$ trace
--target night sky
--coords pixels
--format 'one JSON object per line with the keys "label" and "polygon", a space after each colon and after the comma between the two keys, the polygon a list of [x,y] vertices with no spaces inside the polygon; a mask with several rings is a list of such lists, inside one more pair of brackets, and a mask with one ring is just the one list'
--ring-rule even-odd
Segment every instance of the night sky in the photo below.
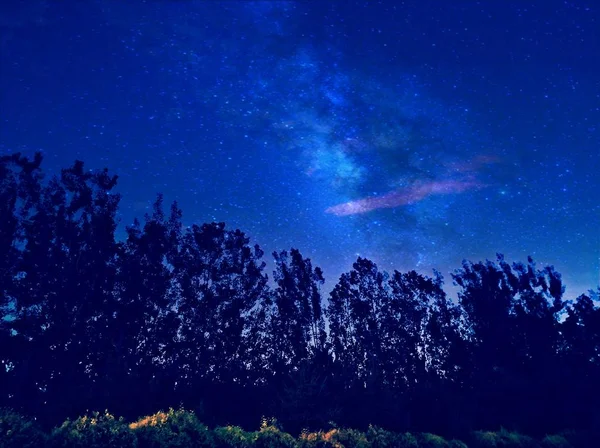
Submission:
{"label": "night sky", "polygon": [[0,7],[0,154],[44,152],[44,171],[51,175],[80,158],[92,169],[107,167],[119,177],[122,228],[148,211],[157,193],[164,193],[166,203],[177,200],[184,213],[184,224],[224,221],[229,228],[240,228],[267,252],[295,247],[324,269],[329,288],[360,254],[389,270],[415,269],[428,275],[437,267],[446,277],[464,258],[476,261],[504,253],[509,261],[525,261],[529,254],[540,264],[553,264],[563,275],[570,297],[600,284],[600,4],[596,1],[419,0],[401,1],[143,1],[105,0],[71,1],[7,0]]}

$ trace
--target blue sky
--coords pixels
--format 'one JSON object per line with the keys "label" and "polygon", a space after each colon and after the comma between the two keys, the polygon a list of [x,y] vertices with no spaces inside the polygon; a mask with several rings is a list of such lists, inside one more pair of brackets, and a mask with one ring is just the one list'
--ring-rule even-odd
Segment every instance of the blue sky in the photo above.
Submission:
{"label": "blue sky", "polygon": [[158,192],[180,203],[187,224],[217,220],[244,231],[267,252],[295,247],[324,269],[329,286],[361,255],[372,259],[385,269],[416,269],[429,274],[434,267],[447,275],[465,258],[475,261],[504,253],[509,260],[524,261],[529,254],[541,264],[553,264],[564,275],[569,295],[577,295],[600,284],[600,131],[600,12],[593,2],[540,1],[536,2],[474,1],[337,2],[223,1],[98,1],[85,2],[27,2],[1,6],[0,149],[3,153],[44,151],[46,171],[53,174],[79,157],[91,168],[109,167],[118,177],[123,225],[144,214]]}

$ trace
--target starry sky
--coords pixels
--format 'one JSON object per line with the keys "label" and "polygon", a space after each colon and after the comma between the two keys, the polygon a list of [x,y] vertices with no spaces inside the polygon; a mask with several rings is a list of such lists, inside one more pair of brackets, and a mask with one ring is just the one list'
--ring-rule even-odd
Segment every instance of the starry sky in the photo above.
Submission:
{"label": "starry sky", "polygon": [[591,0],[556,1],[471,0],[343,1],[89,0],[85,2],[11,1],[0,5],[0,153],[43,151],[45,171],[51,174],[81,158],[90,169],[106,167],[119,176],[122,227],[148,212],[157,192],[182,206],[185,224],[225,221],[229,228],[240,228],[268,253],[295,247],[324,269],[329,288],[360,254],[389,270],[441,271],[446,277],[466,258],[477,262],[503,252],[509,261],[525,261],[529,254],[540,264],[552,264],[562,273],[571,297],[600,284],[600,5]]}

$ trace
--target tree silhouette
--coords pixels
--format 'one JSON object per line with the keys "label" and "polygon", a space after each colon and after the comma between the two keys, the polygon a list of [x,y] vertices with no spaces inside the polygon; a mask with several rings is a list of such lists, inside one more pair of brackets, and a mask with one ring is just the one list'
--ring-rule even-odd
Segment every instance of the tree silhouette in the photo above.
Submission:
{"label": "tree silhouette", "polygon": [[173,204],[170,217],[166,218],[163,209],[163,199],[160,194],[154,203],[152,215],[146,215],[143,228],[137,220],[126,229],[127,239],[118,247],[119,263],[112,313],[112,318],[106,328],[105,340],[110,342],[104,357],[103,373],[100,377],[104,380],[103,390],[111,391],[110,409],[120,410],[121,414],[137,417],[140,410],[148,412],[168,404],[173,395],[175,379],[173,371],[174,339],[178,329],[177,317],[173,309],[172,285],[173,281],[173,259],[181,234],[181,211]]}
{"label": "tree silhouette", "polygon": [[579,296],[568,310],[568,315],[561,326],[561,332],[563,336],[563,345],[560,351],[560,360],[563,388],[564,392],[558,404],[562,405],[565,412],[561,415],[570,428],[580,428],[599,427],[600,421],[600,410],[598,406],[598,400],[600,396],[600,387],[597,380],[600,374],[600,308],[594,303],[592,291],[589,295],[583,294]]}
{"label": "tree silhouette", "polygon": [[322,273],[318,267],[313,270],[310,259],[303,259],[298,250],[292,249],[289,257],[287,251],[273,252],[276,268],[273,275],[278,287],[273,291],[274,304],[272,320],[273,343],[278,345],[274,353],[273,370],[275,374],[286,374],[298,368],[300,364],[307,361],[316,353],[325,349],[325,325],[322,312],[320,288],[324,281]]}
{"label": "tree silhouette", "polygon": [[328,380],[328,373],[325,368],[329,360],[329,354],[326,342],[325,321],[322,309],[320,289],[324,282],[322,271],[317,267],[313,268],[311,260],[303,258],[298,249],[291,249],[290,253],[283,251],[273,253],[276,268],[273,274],[277,286],[272,292],[272,302],[270,321],[271,349],[269,353],[271,358],[270,369],[273,374],[273,388],[278,400],[273,410],[287,426],[294,423],[300,429],[327,422],[331,416],[328,412],[322,412],[322,402],[328,398],[326,388]]}
{"label": "tree silhouette", "polygon": [[[225,385],[248,385],[253,379],[251,371],[257,360],[253,358],[253,353],[245,350],[251,337],[253,311],[261,302],[266,291],[267,278],[263,271],[266,263],[260,262],[263,252],[258,246],[250,247],[248,238],[239,230],[226,231],[224,223],[213,223],[200,226],[195,225],[185,231],[182,237],[180,249],[174,259],[174,287],[177,292],[175,304],[180,323],[176,344],[177,388],[184,390],[188,388],[197,394],[210,383]],[[214,406],[220,406],[226,397],[217,397],[209,406],[213,414],[221,412]]]}
{"label": "tree silhouette", "polygon": [[378,422],[392,414],[395,421],[404,421],[399,406],[401,401],[400,396],[403,391],[395,386],[393,377],[386,378],[386,370],[390,368],[389,349],[386,345],[386,332],[389,315],[389,287],[387,283],[388,277],[386,273],[379,271],[375,263],[367,259],[359,257],[350,272],[342,274],[338,282],[331,293],[327,314],[329,321],[330,338],[335,361],[334,365],[336,377],[341,389],[346,391],[340,405],[346,410],[345,417],[350,425],[361,427],[371,419]]}
{"label": "tree silhouette", "polygon": [[464,381],[470,385],[475,408],[476,424],[480,427],[495,427],[512,411],[507,400],[511,395],[510,382],[514,379],[511,363],[513,356],[512,336],[514,331],[514,321],[511,316],[513,309],[513,300],[517,291],[513,276],[503,259],[499,257],[500,266],[490,261],[475,263],[465,261],[462,268],[452,276],[456,284],[461,287],[458,296],[466,318],[466,334],[470,352],[467,361]]}
{"label": "tree silhouette", "polygon": [[[116,279],[116,268],[114,232],[116,225],[115,216],[120,197],[111,193],[117,178],[109,176],[107,170],[93,173],[83,171],[83,162],[77,161],[71,168],[65,169],[37,194],[35,182],[29,185],[30,197],[39,197],[35,206],[29,207],[28,215],[22,219],[24,244],[15,281],[15,307],[13,329],[17,334],[15,342],[19,341],[19,381],[28,391],[22,405],[43,415],[52,415],[58,411],[65,413],[81,410],[90,394],[102,352],[101,331],[109,316],[106,311],[113,299],[113,286]],[[47,406],[49,402],[55,403],[54,408]]]}
{"label": "tree silhouette", "polygon": [[435,271],[431,278],[416,271],[385,273],[373,261],[360,257],[333,287],[323,310],[323,272],[297,250],[274,252],[273,286],[269,286],[262,250],[240,230],[227,230],[224,223],[182,226],[182,212],[174,202],[167,217],[161,195],[157,196],[152,212],[125,229],[125,239],[116,240],[120,195],[113,193],[118,179],[106,170],[86,170],[80,160],[45,182],[39,153],[31,159],[18,154],[0,157],[0,329],[0,404],[36,417],[47,426],[90,410],[107,408],[130,419],[178,404],[196,409],[206,424],[234,423],[252,429],[262,415],[276,415],[289,430],[326,428],[331,422],[363,429],[372,423],[393,430],[434,431],[446,435],[461,436],[475,429],[510,428],[538,435],[570,428],[582,431],[592,441],[600,424],[600,326],[599,289],[565,302],[562,276],[551,266],[538,267],[533,261],[509,264],[500,254],[495,261],[465,262],[451,277],[458,289],[456,302],[445,292],[443,276]]}
{"label": "tree silhouette", "polygon": [[23,357],[26,341],[21,334],[13,335],[17,324],[14,320],[16,308],[19,301],[18,278],[23,275],[20,269],[21,259],[21,250],[25,240],[24,227],[23,223],[34,211],[40,195],[42,176],[40,166],[42,158],[38,152],[32,162],[18,153],[11,156],[0,157],[0,225],[0,356],[2,363],[0,370],[0,382],[1,404],[9,404],[23,410],[23,403],[31,401],[36,393],[30,382],[24,382],[17,372],[28,371],[28,366]]}

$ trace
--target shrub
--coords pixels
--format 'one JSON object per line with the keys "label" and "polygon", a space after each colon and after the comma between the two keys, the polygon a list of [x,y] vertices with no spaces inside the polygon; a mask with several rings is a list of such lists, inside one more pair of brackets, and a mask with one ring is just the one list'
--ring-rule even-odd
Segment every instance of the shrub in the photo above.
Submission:
{"label": "shrub", "polygon": [[429,433],[424,433],[419,436],[418,440],[419,444],[419,448],[448,448],[448,443],[443,437],[439,436]]}
{"label": "shrub", "polygon": [[592,431],[585,431],[565,430],[567,431],[562,431],[559,435],[567,441],[572,447],[579,448],[586,448],[597,445],[598,436]]}
{"label": "shrub", "polygon": [[333,436],[333,440],[339,443],[345,448],[371,448],[371,444],[364,433],[357,430],[349,429],[341,429],[337,430]]}
{"label": "shrub", "polygon": [[539,444],[531,437],[520,434],[516,432],[512,432],[505,430],[503,427],[499,432],[501,447],[512,448],[538,448]]}
{"label": "shrub", "polygon": [[320,432],[313,432],[303,431],[300,435],[299,439],[298,444],[300,448],[333,448],[334,446],[331,440],[324,439],[324,435],[337,430],[335,429],[326,433]]}
{"label": "shrub", "polygon": [[416,437],[409,432],[402,434],[394,434],[392,441],[392,446],[400,448],[420,448]]}
{"label": "shrub", "polygon": [[0,409],[0,448],[36,448],[44,445],[46,439],[45,435],[38,427],[35,422],[9,409]]}
{"label": "shrub", "polygon": [[452,440],[448,442],[448,448],[468,448],[468,446],[463,442],[459,440]]}
{"label": "shrub", "polygon": [[253,439],[254,443],[253,448],[298,448],[298,442],[289,434],[284,432],[279,428],[275,419],[268,420],[263,419],[260,430],[254,433]]}
{"label": "shrub", "polygon": [[299,445],[303,448],[371,448],[371,444],[363,432],[351,429],[339,429],[335,428],[325,432],[312,433],[304,432],[300,435]]}
{"label": "shrub", "polygon": [[365,436],[370,443],[372,448],[419,448],[419,444],[417,438],[413,435],[409,433],[394,433],[375,426],[370,425]]}
{"label": "shrub", "polygon": [[163,448],[167,447],[174,448],[204,448],[213,446],[213,435],[206,426],[199,422],[194,413],[186,410],[180,409],[176,411],[170,408],[168,412],[159,412],[153,415],[145,417],[129,425],[130,429],[136,434],[139,448]]}
{"label": "shrub", "polygon": [[104,415],[94,411],[91,415],[82,416],[73,421],[67,420],[59,427],[54,429],[51,436],[51,446],[56,448],[60,447],[69,448],[101,448],[109,446],[115,448],[131,448],[137,446],[137,441],[135,435],[131,432],[122,418],[117,419],[106,411]]}
{"label": "shrub", "polygon": [[369,425],[366,435],[367,438],[371,444],[372,448],[392,448],[391,440],[394,434],[377,426]]}
{"label": "shrub", "polygon": [[251,448],[253,443],[254,437],[254,433],[249,433],[237,426],[227,426],[225,427],[218,427],[213,430],[214,444],[215,448]]}
{"label": "shrub", "polygon": [[494,448],[498,447],[499,439],[497,433],[489,431],[474,431],[471,437],[471,441],[470,448]]}
{"label": "shrub", "polygon": [[479,431],[474,432],[471,441],[470,448],[537,448],[539,445],[533,438],[502,429],[499,432]]}
{"label": "shrub", "polygon": [[573,446],[564,436],[560,435],[546,435],[541,442],[541,446],[544,448],[573,448]]}

